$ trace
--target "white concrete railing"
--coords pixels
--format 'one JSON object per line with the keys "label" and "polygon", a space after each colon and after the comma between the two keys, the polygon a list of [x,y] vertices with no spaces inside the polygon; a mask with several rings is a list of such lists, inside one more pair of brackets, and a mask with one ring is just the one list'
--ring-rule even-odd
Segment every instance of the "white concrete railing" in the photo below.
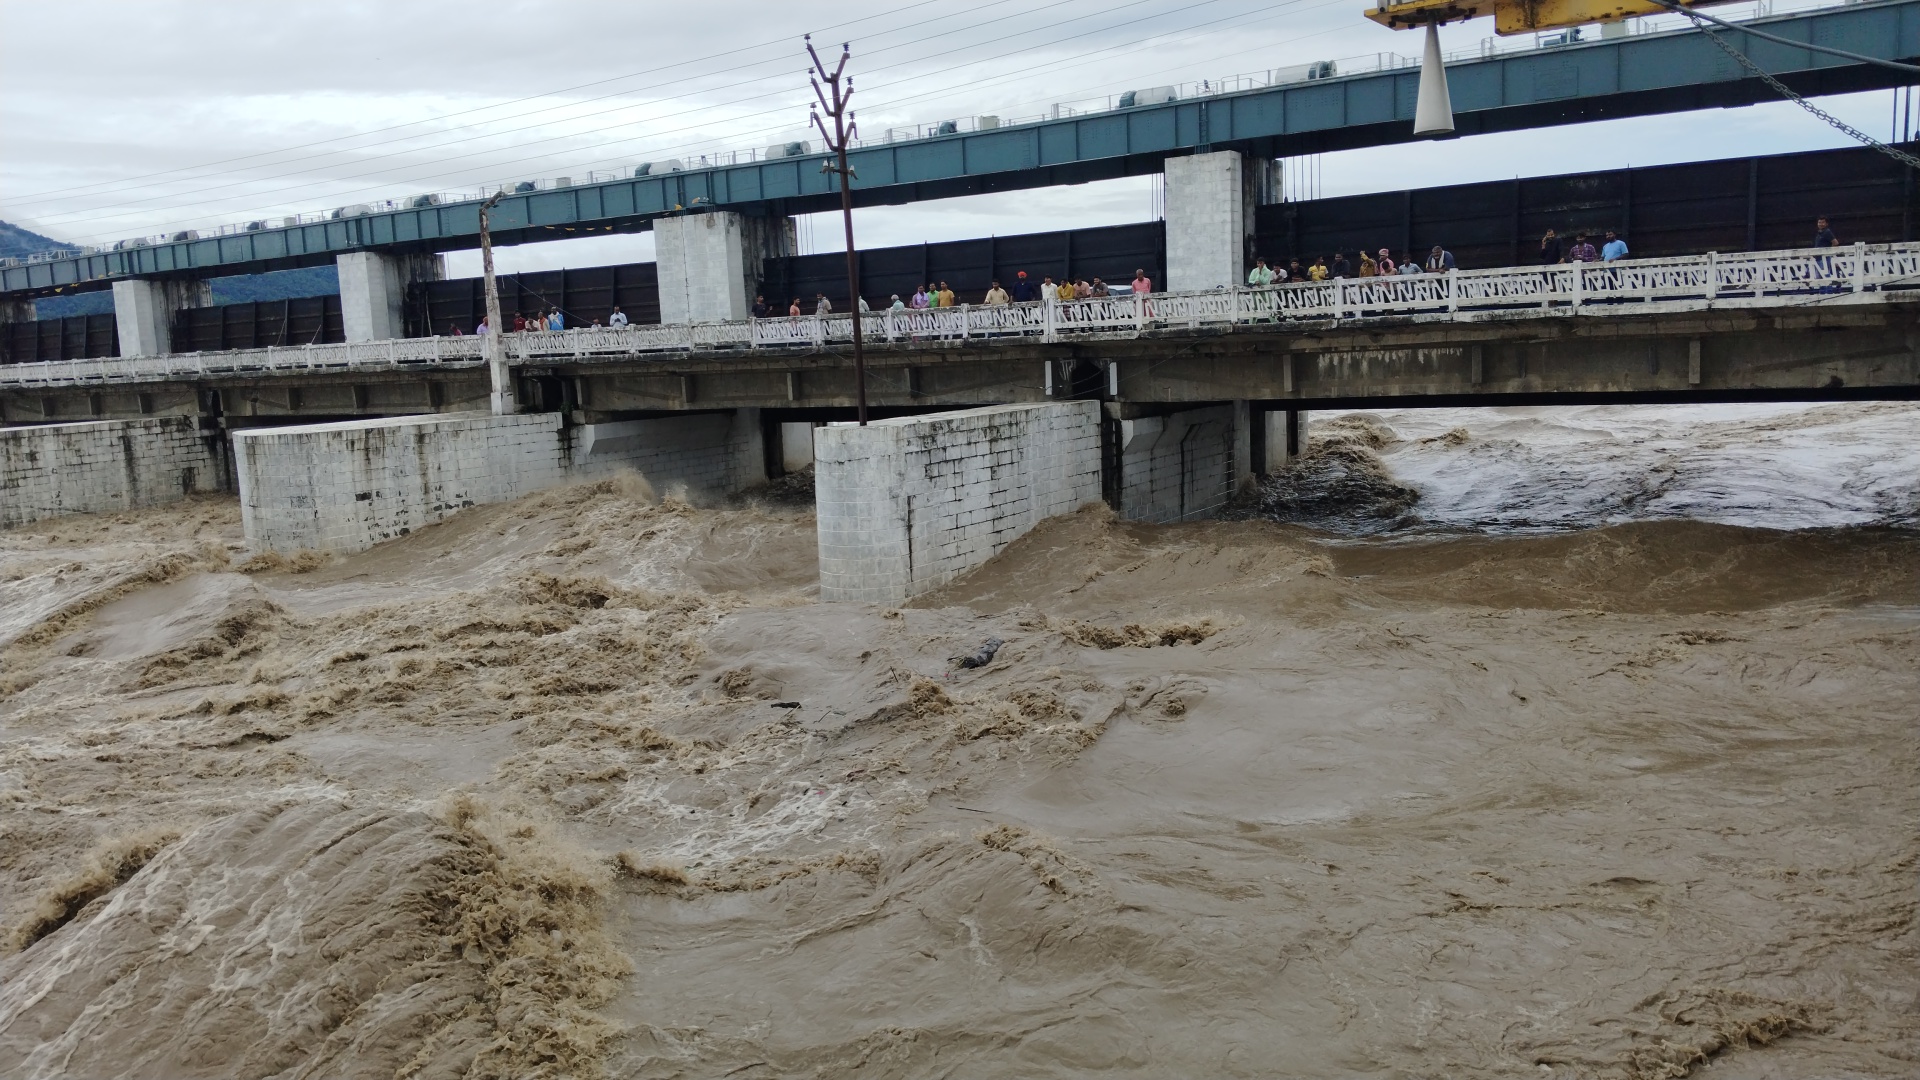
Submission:
{"label": "white concrete railing", "polygon": [[[1055,341],[1094,337],[1132,337],[1153,329],[1221,327],[1292,320],[1337,320],[1397,316],[1467,319],[1573,313],[1606,316],[1727,307],[1879,301],[1920,289],[1920,244],[1907,243],[1530,267],[1471,270],[1138,296],[1132,294],[1066,302],[879,311],[862,315],[862,333],[873,342]],[[466,367],[481,364],[484,338],[477,335],[106,359],[55,361],[0,366],[0,387],[120,383],[219,374]],[[506,341],[510,362],[522,364],[661,353],[837,349],[852,340],[852,316],[844,314],[695,324],[606,327],[510,334]]]}

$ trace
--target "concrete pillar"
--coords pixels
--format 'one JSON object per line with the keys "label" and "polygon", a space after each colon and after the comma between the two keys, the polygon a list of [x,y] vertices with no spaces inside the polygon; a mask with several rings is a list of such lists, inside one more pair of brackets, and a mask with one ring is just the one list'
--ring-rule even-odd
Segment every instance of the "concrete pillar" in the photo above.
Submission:
{"label": "concrete pillar", "polygon": [[814,464],[814,430],[817,425],[812,421],[781,422],[781,457],[783,471],[787,473],[799,472]]}
{"label": "concrete pillar", "polygon": [[1246,251],[1254,230],[1255,181],[1259,170],[1249,168],[1243,155],[1235,150],[1168,158],[1164,162],[1166,219],[1167,289],[1179,291],[1200,290],[1242,284],[1246,270]]}
{"label": "concrete pillar", "polygon": [[1260,466],[1265,473],[1272,473],[1284,469],[1294,458],[1293,448],[1289,442],[1289,421],[1296,411],[1281,409],[1274,409],[1264,412],[1264,461]]}
{"label": "concrete pillar", "polygon": [[1122,420],[1120,424],[1119,469],[1117,509],[1122,519],[1163,523],[1209,518],[1225,505],[1235,485],[1236,450],[1235,409],[1230,405],[1218,405]]}
{"label": "concrete pillar", "polygon": [[405,336],[404,302],[408,286],[414,282],[440,280],[444,275],[442,257],[435,255],[408,255],[396,256],[367,251],[342,253],[336,259],[340,289],[344,336],[347,342],[388,340]]}
{"label": "concrete pillar", "polygon": [[112,283],[120,356],[160,356],[171,352],[171,321],[178,310],[207,306],[211,303],[211,284],[205,281],[166,281],[151,279],[125,279]]}
{"label": "concrete pillar", "polygon": [[757,407],[742,407],[734,410],[729,435],[734,458],[731,485],[733,491],[760,486],[768,482],[765,431],[761,416],[761,409]]}
{"label": "concrete pillar", "polygon": [[1231,475],[1233,488],[1237,491],[1250,487],[1254,482],[1256,464],[1253,460],[1253,442],[1252,431],[1253,413],[1250,402],[1246,400],[1236,400],[1232,402],[1233,420],[1233,434]]}
{"label": "concrete pillar", "polygon": [[716,212],[658,219],[653,223],[662,322],[667,324],[740,320],[748,317],[755,294],[764,282],[764,259],[794,254],[793,222],[786,218],[756,218],[732,212]]}

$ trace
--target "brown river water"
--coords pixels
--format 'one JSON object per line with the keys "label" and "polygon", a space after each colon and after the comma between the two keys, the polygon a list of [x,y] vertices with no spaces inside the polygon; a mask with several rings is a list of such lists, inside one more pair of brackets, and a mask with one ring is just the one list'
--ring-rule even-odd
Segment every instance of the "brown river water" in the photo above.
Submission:
{"label": "brown river water", "polygon": [[[1645,413],[1584,414],[1549,466],[1525,460],[1553,438],[1536,415],[1384,417],[1327,426],[1335,471],[1368,489],[1414,488],[1361,528],[1253,520],[1137,527],[1096,508],[1049,522],[971,576],[897,610],[817,604],[813,522],[806,510],[657,501],[637,478],[543,492],[348,558],[248,560],[233,499],[45,523],[0,535],[0,1077],[61,1077],[1905,1077],[1920,1074],[1920,532],[1911,527],[1912,408],[1844,421],[1906,433],[1906,458],[1860,449],[1885,478],[1823,486],[1808,470],[1861,474],[1844,431],[1764,459],[1787,414],[1736,415],[1707,450],[1635,449]],[[1639,460],[1666,470],[1650,497],[1595,495]],[[1837,518],[1766,492],[1826,490]],[[1766,479],[1731,494],[1715,453]],[[990,638],[1004,642],[986,667],[956,665]],[[1759,524],[1774,503],[1794,506],[1790,529]]]}

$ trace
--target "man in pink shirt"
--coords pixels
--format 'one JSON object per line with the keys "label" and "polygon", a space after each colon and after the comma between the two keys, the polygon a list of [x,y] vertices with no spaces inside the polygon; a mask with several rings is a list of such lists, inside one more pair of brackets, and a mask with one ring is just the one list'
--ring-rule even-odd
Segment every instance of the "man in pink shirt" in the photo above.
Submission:
{"label": "man in pink shirt", "polygon": [[1144,294],[1151,291],[1152,283],[1145,273],[1144,269],[1137,269],[1135,278],[1131,282],[1133,293]]}

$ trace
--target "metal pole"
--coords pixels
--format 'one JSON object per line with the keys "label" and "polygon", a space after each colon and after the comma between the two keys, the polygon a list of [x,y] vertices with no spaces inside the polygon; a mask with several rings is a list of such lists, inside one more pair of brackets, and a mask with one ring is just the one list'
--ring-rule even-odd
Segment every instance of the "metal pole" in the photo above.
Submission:
{"label": "metal pole", "polygon": [[505,193],[503,189],[483,203],[479,210],[480,240],[483,259],[483,273],[488,333],[484,348],[489,371],[491,412],[495,415],[510,415],[516,411],[505,354],[504,337],[490,234],[490,210],[500,202]]}
{"label": "metal pole", "polygon": [[[815,73],[812,84],[821,108],[810,117],[836,158],[837,165],[823,166],[823,171],[838,171],[846,248],[846,261],[856,383],[858,425],[868,424],[868,414],[857,253],[854,238],[850,184],[853,172],[848,163],[848,142],[857,130],[857,124],[850,128],[847,122],[855,118],[847,108],[853,91],[851,77],[847,77],[843,87],[841,80],[850,58],[850,45],[845,44],[838,64],[832,73],[827,72],[808,35],[805,40]],[[821,115],[822,111],[834,120],[833,132],[829,133]],[[828,89],[823,92],[820,82],[826,82]]]}

